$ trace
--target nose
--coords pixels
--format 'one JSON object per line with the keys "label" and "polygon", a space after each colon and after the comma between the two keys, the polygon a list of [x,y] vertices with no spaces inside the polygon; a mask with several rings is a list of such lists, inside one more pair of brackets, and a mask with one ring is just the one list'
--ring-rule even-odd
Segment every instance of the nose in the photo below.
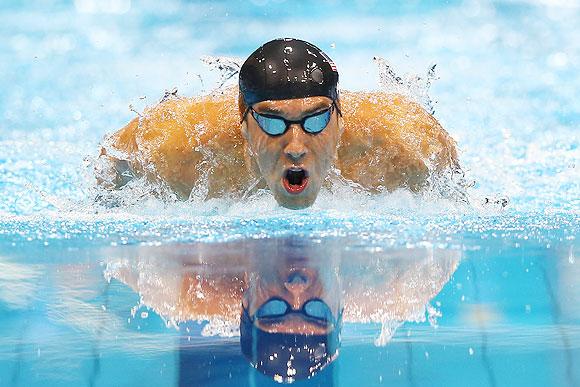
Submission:
{"label": "nose", "polygon": [[293,124],[289,130],[287,134],[289,138],[287,144],[284,149],[284,152],[288,159],[294,163],[296,163],[303,159],[307,153],[307,149],[304,143],[303,138],[304,134],[302,129],[299,125]]}
{"label": "nose", "polygon": [[301,268],[290,271],[284,281],[284,287],[287,289],[289,298],[288,300],[294,309],[298,310],[306,300],[307,300],[318,295],[313,293],[315,292],[314,285],[317,279],[314,271],[307,268]]}

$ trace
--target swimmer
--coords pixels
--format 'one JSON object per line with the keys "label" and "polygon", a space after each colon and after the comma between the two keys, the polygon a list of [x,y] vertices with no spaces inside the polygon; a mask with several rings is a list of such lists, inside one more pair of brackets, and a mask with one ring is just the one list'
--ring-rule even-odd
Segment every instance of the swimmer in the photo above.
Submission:
{"label": "swimmer", "polygon": [[186,98],[171,94],[157,105],[149,108],[123,128],[106,138],[95,168],[98,185],[110,189],[121,189],[137,177],[167,187],[182,200],[198,197],[205,199],[221,197],[242,198],[261,188],[268,188],[281,206],[292,209],[299,209],[312,206],[322,186],[332,186],[332,173],[340,180],[351,182],[369,192],[381,192],[404,188],[417,192],[429,188],[430,177],[458,167],[456,144],[434,117],[417,104],[401,95],[382,92],[339,92],[338,85],[339,74],[332,60],[316,46],[298,39],[276,39],[263,45],[247,58],[239,71],[239,86],[205,96]]}

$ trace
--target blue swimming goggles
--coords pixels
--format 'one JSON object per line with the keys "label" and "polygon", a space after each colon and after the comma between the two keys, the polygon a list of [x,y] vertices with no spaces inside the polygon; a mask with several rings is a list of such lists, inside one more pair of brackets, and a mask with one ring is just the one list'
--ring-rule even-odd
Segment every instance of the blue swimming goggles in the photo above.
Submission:
{"label": "blue swimming goggles", "polygon": [[335,101],[333,101],[331,106],[327,109],[302,118],[301,120],[288,120],[282,117],[276,115],[257,113],[252,107],[248,107],[243,115],[242,122],[246,117],[249,111],[251,111],[254,118],[264,132],[271,136],[278,136],[284,134],[288,129],[291,124],[300,124],[304,131],[311,134],[319,134],[328,124],[332,115],[332,111],[335,107],[340,116],[343,116]]}
{"label": "blue swimming goggles", "polygon": [[287,315],[291,313],[301,313],[310,318],[326,323],[335,322],[335,319],[329,306],[322,300],[315,298],[305,302],[300,310],[294,310],[288,302],[278,297],[274,297],[265,302],[255,313],[253,319],[258,319],[279,318]]}

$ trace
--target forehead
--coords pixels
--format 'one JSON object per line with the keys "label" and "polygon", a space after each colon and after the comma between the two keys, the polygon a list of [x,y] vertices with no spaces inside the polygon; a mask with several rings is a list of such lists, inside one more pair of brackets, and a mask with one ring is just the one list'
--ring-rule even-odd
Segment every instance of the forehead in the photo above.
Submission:
{"label": "forehead", "polygon": [[265,113],[283,113],[292,115],[293,114],[305,112],[312,112],[322,108],[326,108],[330,106],[332,102],[331,98],[320,96],[282,100],[269,100],[260,102],[253,105],[253,109],[258,112]]}

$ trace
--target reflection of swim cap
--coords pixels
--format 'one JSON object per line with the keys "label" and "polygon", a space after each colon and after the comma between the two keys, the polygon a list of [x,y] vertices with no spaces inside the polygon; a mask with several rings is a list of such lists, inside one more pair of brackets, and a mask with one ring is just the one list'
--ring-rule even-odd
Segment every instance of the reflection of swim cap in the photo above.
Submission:
{"label": "reflection of swim cap", "polygon": [[337,357],[340,340],[340,318],[332,331],[325,335],[313,334],[272,333],[262,330],[253,323],[246,309],[243,308],[240,324],[240,345],[243,353],[257,370],[279,382],[290,382],[311,377],[328,365]]}
{"label": "reflection of swim cap", "polygon": [[332,60],[316,46],[302,40],[286,38],[273,40],[266,43],[249,56],[240,69],[239,82],[240,91],[247,106],[266,100],[275,100],[301,98],[313,96],[326,96],[335,101],[338,97],[337,85],[338,81],[338,73]]}

